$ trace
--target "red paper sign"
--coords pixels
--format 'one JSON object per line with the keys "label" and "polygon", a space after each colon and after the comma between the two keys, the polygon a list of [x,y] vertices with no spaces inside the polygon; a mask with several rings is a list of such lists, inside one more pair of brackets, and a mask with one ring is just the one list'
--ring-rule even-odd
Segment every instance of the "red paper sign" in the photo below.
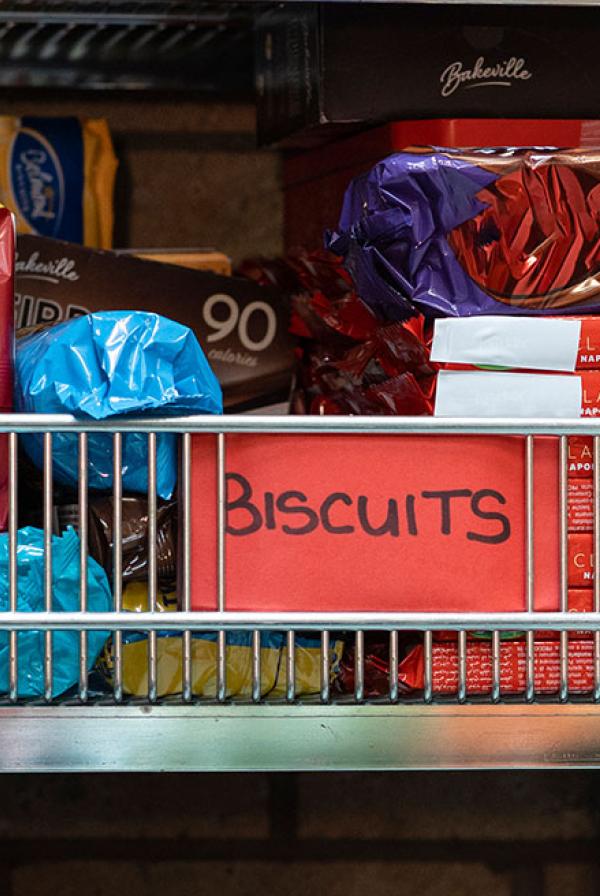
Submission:
{"label": "red paper sign", "polygon": [[[226,509],[226,610],[335,611],[518,611],[526,608],[525,440],[520,437],[452,436],[326,436],[232,435],[226,437],[227,504]],[[217,589],[216,440],[213,436],[193,436],[192,459],[192,609],[215,610]],[[535,607],[541,611],[559,608],[558,495],[558,452],[556,439],[535,439]]]}

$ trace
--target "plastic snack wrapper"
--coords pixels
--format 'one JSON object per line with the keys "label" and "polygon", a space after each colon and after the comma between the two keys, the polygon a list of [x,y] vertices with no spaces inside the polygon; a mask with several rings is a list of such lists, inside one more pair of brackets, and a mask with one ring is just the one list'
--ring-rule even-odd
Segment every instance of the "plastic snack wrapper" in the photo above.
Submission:
{"label": "plastic snack wrapper", "polygon": [[431,333],[420,314],[405,322],[383,325],[357,293],[351,277],[337,256],[325,250],[309,252],[297,249],[282,259],[254,259],[243,262],[238,271],[264,285],[274,285],[292,299],[291,331],[299,340],[299,386],[293,404],[296,412],[313,414],[432,415],[437,366],[429,362]]}
{"label": "plastic snack wrapper", "polygon": [[[132,581],[146,581],[148,574],[148,505],[146,496],[128,495],[121,498],[122,550],[122,581],[126,584]],[[114,500],[112,495],[90,494],[88,502],[89,511],[88,546],[90,554],[105,570],[111,581],[113,573],[113,536]],[[163,502],[159,501],[156,514],[157,536],[156,542],[157,554],[157,585],[168,590],[175,587],[177,571],[177,505],[175,501]],[[56,507],[60,530],[71,524],[78,532],[79,522],[79,506],[75,504],[63,504]]]}
{"label": "plastic snack wrapper", "polygon": [[[382,640],[376,634],[365,637],[364,667],[364,695],[366,699],[384,697],[389,693],[389,643]],[[345,649],[341,660],[335,682],[335,690],[342,694],[353,694],[355,689],[355,652],[352,640],[350,640]],[[412,689],[411,684],[406,682],[399,669],[399,677],[398,681],[400,693],[409,693]],[[410,651],[405,651],[408,657]]]}
{"label": "plastic snack wrapper", "polygon": [[[252,633],[246,632],[227,633],[226,662],[227,696],[252,698]],[[285,634],[264,631],[261,636],[261,695],[273,698],[284,698],[286,693]],[[194,633],[192,637],[192,693],[198,697],[215,698],[217,683],[217,636],[213,633]],[[182,694],[182,639],[180,634],[159,631],[157,637],[157,692],[160,697]],[[123,632],[123,688],[128,695],[146,697],[148,690],[148,639],[145,633]],[[298,696],[318,695],[320,688],[320,639],[297,634],[296,639],[296,692]],[[140,612],[147,609],[148,603],[147,583],[136,582],[127,586],[123,593],[123,607],[125,611]],[[108,684],[112,686],[113,672],[112,642],[108,641],[98,662],[99,670]],[[330,665],[332,682],[337,675],[343,647],[342,641],[333,639],[330,643]],[[177,610],[176,595],[162,592],[158,596],[158,610]]]}
{"label": "plastic snack wrapper", "polygon": [[15,212],[18,232],[52,237],[99,248],[110,248],[112,244],[113,216],[113,192],[117,164],[107,124],[104,119],[80,119],[73,117],[20,117],[0,116],[0,201]]}
{"label": "plastic snack wrapper", "polygon": [[[15,404],[20,411],[32,413],[69,413],[82,419],[101,420],[127,415],[222,414],[221,389],[195,336],[188,328],[153,313],[110,311],[85,315],[26,336],[17,344]],[[146,493],[148,485],[148,457],[147,434],[129,432],[123,436],[123,490]],[[111,434],[92,433],[88,436],[89,484],[91,489],[109,490],[113,485],[113,442]],[[157,436],[157,491],[160,498],[169,499],[173,495],[177,474],[177,438],[175,434],[162,433]],[[76,488],[78,451],[76,433],[61,433],[53,435],[53,470],[57,482]],[[38,434],[22,435],[24,449],[38,467],[43,467],[43,436]]]}
{"label": "plastic snack wrapper", "polygon": [[[257,277],[260,270],[263,279],[278,279],[291,291],[293,314],[291,330],[300,340],[300,387],[295,405],[298,410],[315,414],[428,415],[432,413],[437,366],[430,362],[430,334],[422,316],[418,315],[406,322],[383,325],[357,294],[351,278],[338,257],[327,251],[307,252],[297,250],[277,262],[254,262],[251,270]],[[287,281],[281,275],[281,264],[286,264]]]}
{"label": "plastic snack wrapper", "polygon": [[[44,610],[44,532],[27,526],[17,532],[18,610],[22,612],[39,612]],[[80,578],[80,541],[74,529],[67,529],[61,536],[52,538],[52,609],[60,613],[79,610]],[[44,677],[45,637],[42,631],[26,631],[18,633],[18,692],[20,697],[38,697],[44,695]],[[79,679],[79,633],[75,631],[55,631],[53,635],[53,667],[52,694],[56,697],[69,690]],[[106,573],[93,559],[88,558],[88,611],[93,612],[106,612],[112,609],[112,597]],[[7,534],[0,534],[0,612],[9,610],[9,587],[8,576],[9,554]],[[9,686],[9,633],[3,630],[0,634],[0,692],[7,693]],[[90,631],[88,635],[88,670],[93,667],[110,632]]]}
{"label": "plastic snack wrapper", "polygon": [[506,148],[465,150],[419,149],[391,155],[352,183],[347,190],[337,230],[326,237],[329,249],[343,256],[361,297],[381,320],[403,320],[419,312],[435,316],[464,316],[484,314],[565,314],[600,311],[600,229],[597,224],[600,201],[600,153],[596,150],[571,150]]}
{"label": "plastic snack wrapper", "polygon": [[260,285],[275,287],[284,295],[293,299],[293,312],[290,328],[292,334],[301,338],[317,340],[320,344],[349,346],[370,336],[380,323],[356,294],[351,278],[336,256],[324,250],[308,252],[298,249],[282,258],[269,259],[261,258],[244,260],[238,268],[239,274],[255,281]]}

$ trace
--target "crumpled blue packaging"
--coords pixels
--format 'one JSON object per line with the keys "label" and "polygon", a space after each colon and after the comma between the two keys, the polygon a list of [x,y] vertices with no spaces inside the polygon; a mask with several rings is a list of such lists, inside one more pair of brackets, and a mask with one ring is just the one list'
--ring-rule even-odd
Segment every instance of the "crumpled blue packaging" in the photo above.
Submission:
{"label": "crumpled blue packaging", "polygon": [[[84,419],[101,420],[128,415],[222,414],[222,395],[220,386],[193,332],[188,328],[154,313],[133,311],[106,311],[81,316],[23,338],[17,345],[15,401],[18,411],[45,414],[68,413]],[[125,433],[122,442],[122,474],[124,491],[146,493],[148,486],[148,457],[147,434]],[[113,487],[113,441],[111,433],[91,433],[88,438],[88,482],[91,489],[107,490]],[[53,472],[56,482],[75,488],[78,480],[78,449],[76,433],[55,433],[53,437]],[[166,500],[173,496],[177,477],[177,438],[175,434],[161,433],[157,437],[157,494]],[[28,434],[21,437],[24,449],[38,467],[43,468],[43,434]]]}
{"label": "crumpled blue packaging", "polygon": [[[32,526],[18,530],[17,543],[18,610],[22,612],[40,612],[44,610],[44,533]],[[79,566],[80,540],[74,529],[69,528],[60,536],[52,537],[52,610],[59,612],[79,610],[80,579]],[[27,631],[18,633],[18,697],[36,697],[44,695],[44,631]],[[54,631],[52,645],[53,667],[52,696],[59,696],[76,684],[79,678],[79,633],[75,631]],[[88,585],[87,604],[89,612],[106,612],[112,610],[112,599],[107,574],[91,556],[88,560]],[[8,552],[8,535],[3,532],[0,536],[0,613],[9,609]],[[0,631],[0,692],[7,693],[9,686],[9,632]],[[110,632],[90,631],[88,635],[88,670],[92,669]]]}

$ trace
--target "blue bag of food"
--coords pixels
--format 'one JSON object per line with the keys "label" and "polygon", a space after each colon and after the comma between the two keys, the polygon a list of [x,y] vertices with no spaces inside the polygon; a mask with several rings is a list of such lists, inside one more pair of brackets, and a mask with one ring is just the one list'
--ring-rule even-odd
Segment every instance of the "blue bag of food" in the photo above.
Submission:
{"label": "blue bag of food", "polygon": [[[18,610],[22,612],[44,612],[44,533],[32,526],[18,530],[17,547]],[[79,610],[80,576],[79,564],[80,540],[74,529],[69,528],[60,536],[52,537],[52,610],[59,612]],[[36,697],[44,695],[44,677],[45,637],[43,631],[23,631],[18,634],[18,697]],[[54,631],[52,645],[53,667],[52,696],[59,696],[79,681],[79,631]],[[106,612],[112,609],[112,597],[106,573],[96,561],[89,557],[87,605],[90,612]],[[8,535],[3,532],[0,536],[0,613],[9,609],[8,552]],[[9,632],[0,630],[0,692],[7,693],[9,686]],[[110,632],[90,631],[88,635],[88,670],[92,669]]]}
{"label": "blue bag of food", "polygon": [[[18,411],[45,414],[68,413],[87,420],[102,420],[130,415],[222,414],[222,391],[193,332],[188,328],[154,313],[131,311],[105,311],[81,316],[25,337],[17,344],[15,400]],[[122,442],[122,475],[124,491],[147,493],[148,485],[148,452],[147,435],[143,433],[125,433]],[[111,433],[91,433],[88,438],[89,488],[107,490],[113,487],[113,439]],[[56,482],[76,487],[78,476],[78,450],[76,433],[55,433],[53,437],[53,471]],[[162,433],[157,436],[157,493],[164,500],[173,496],[177,476],[177,438],[175,434]],[[43,468],[43,434],[22,435],[23,448],[38,467]]]}

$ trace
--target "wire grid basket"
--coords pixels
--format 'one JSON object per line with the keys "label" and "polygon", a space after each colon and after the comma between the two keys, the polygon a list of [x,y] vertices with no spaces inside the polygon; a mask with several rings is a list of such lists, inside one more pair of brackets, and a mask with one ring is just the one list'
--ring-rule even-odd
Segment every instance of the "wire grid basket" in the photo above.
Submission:
{"label": "wire grid basket", "polygon": [[[592,632],[594,645],[594,688],[588,700],[600,700],[600,582],[594,579],[593,613],[568,613],[567,536],[567,434],[593,435],[595,460],[600,453],[600,426],[582,421],[479,421],[411,418],[320,418],[204,417],[147,421],[131,420],[119,424],[121,431],[113,432],[113,611],[105,614],[88,611],[88,431],[114,431],[114,424],[85,424],[66,417],[32,417],[8,415],[0,423],[3,432],[8,432],[9,462],[9,612],[4,614],[3,628],[10,631],[9,701],[18,703],[18,631],[43,630],[45,639],[45,701],[52,702],[52,632],[72,629],[80,633],[80,675],[78,697],[81,702],[89,700],[88,681],[87,631],[113,631],[114,703],[123,701],[122,666],[122,633],[146,631],[148,638],[148,691],[145,699],[151,704],[157,701],[157,632],[175,632],[182,638],[182,703],[194,700],[191,639],[194,632],[218,632],[215,701],[222,703],[228,700],[226,674],[226,633],[244,631],[252,633],[252,702],[261,703],[261,631],[278,631],[286,633],[286,701],[296,702],[294,647],[295,632],[317,632],[321,642],[321,676],[319,700],[329,703],[331,675],[329,641],[331,632],[350,632],[354,641],[355,684],[353,702],[362,703],[365,698],[364,669],[365,631],[385,632],[389,640],[389,691],[384,698],[395,704],[402,696],[398,688],[399,632],[423,632],[424,656],[423,703],[434,700],[432,647],[434,631],[455,631],[458,642],[458,704],[467,701],[467,632],[482,630],[491,634],[492,686],[489,701],[501,700],[500,663],[500,633],[522,630],[526,641],[526,687],[522,699],[530,703],[535,700],[535,632],[553,631],[560,632],[560,687],[556,698],[561,702],[568,700],[568,636],[570,631]],[[514,434],[526,438],[526,612],[517,613],[351,613],[227,612],[226,553],[226,450],[228,433],[275,433],[361,433],[365,439],[377,433],[466,434]],[[54,525],[52,447],[53,433],[67,430],[78,432],[78,490],[80,542],[80,582],[79,609],[72,612],[52,612],[52,537]],[[17,569],[18,432],[43,432],[44,460],[43,487],[44,551],[44,612],[18,612]],[[190,598],[190,561],[193,548],[190,523],[191,434],[213,433],[217,442],[217,596],[215,612],[192,612]],[[147,432],[148,447],[148,611],[134,614],[123,610],[122,549],[122,442],[124,432]],[[560,447],[560,565],[561,611],[553,613],[534,612],[534,435],[558,435]],[[157,528],[156,447],[157,433],[167,431],[181,433],[179,609],[159,613],[157,587]],[[594,500],[595,534],[600,526],[600,504]],[[598,494],[600,464],[594,464],[594,486]],[[599,540],[594,537],[594,557],[598,560]]]}

